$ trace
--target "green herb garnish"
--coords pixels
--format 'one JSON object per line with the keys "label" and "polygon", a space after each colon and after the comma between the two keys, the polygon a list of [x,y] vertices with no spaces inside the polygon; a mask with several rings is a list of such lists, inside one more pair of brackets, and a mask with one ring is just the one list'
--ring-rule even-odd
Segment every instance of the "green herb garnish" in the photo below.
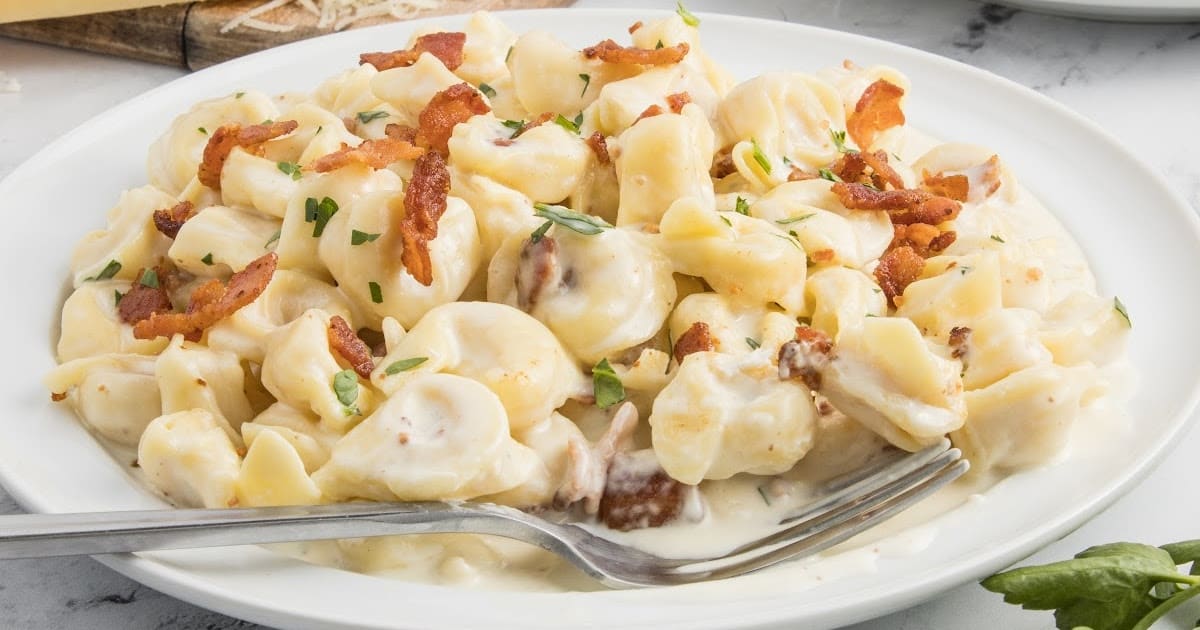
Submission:
{"label": "green herb garnish", "polygon": [[752,145],[752,157],[764,171],[766,174],[770,174],[772,170],[772,167],[770,162],[757,143],[755,139],[751,139]]}
{"label": "green herb garnish", "polygon": [[664,44],[662,40],[660,39],[656,42],[655,50],[664,48]]}
{"label": "green herb garnish", "polygon": [[396,361],[389,365],[385,370],[386,375],[393,375],[410,370],[422,364],[429,359],[426,357],[413,357]]}
{"label": "green herb garnish", "polygon": [[739,195],[736,199],[734,211],[740,214],[745,216],[749,216],[749,205],[747,201]]}
{"label": "green herb garnish", "polygon": [[591,79],[590,74],[582,73],[578,74],[578,76],[584,83],[583,87],[580,93],[580,97],[583,97],[586,93],[587,90],[590,85],[590,81]]}
{"label": "green herb garnish", "polygon": [[840,153],[860,153],[857,149],[850,148],[845,145],[846,137],[846,130],[836,131],[831,129],[830,134],[837,150]]}
{"label": "green herb garnish", "polygon": [[478,87],[479,91],[489,98],[496,98],[496,90],[486,83],[480,83]]}
{"label": "green herb garnish", "polygon": [[[329,197],[324,197],[316,206],[315,213],[311,213],[314,224],[313,237],[320,237],[322,234],[329,220],[338,212],[339,208],[337,203]],[[306,201],[306,220],[309,220],[311,206],[315,199],[309,197]]]}
{"label": "green herb garnish", "polygon": [[750,337],[746,337],[745,340],[746,344],[750,347],[751,350],[756,350],[761,347],[761,343],[755,339]]}
{"label": "green herb garnish", "polygon": [[991,241],[992,240],[1001,243],[1005,243],[1006,241],[1001,237],[997,235],[994,234],[990,236]]}
{"label": "green herb garnish", "polygon": [[686,9],[681,0],[677,2],[676,12],[688,26],[697,27],[700,25],[700,19]]}
{"label": "green herb garnish", "polygon": [[515,138],[523,131],[525,124],[525,120],[505,120],[500,123],[506,127],[513,130],[513,133],[510,135],[510,139]]}
{"label": "green herb garnish", "polygon": [[379,119],[391,116],[388,112],[381,110],[375,110],[373,111],[368,111],[358,112],[356,115],[357,120],[362,124],[366,124]]}
{"label": "green herb garnish", "polygon": [[109,261],[105,267],[101,271],[98,275],[85,279],[85,281],[106,280],[113,278],[121,270],[122,266],[120,262],[114,259]]}
{"label": "green herb garnish", "polygon": [[781,234],[774,234],[778,237],[788,242],[799,250],[803,251],[800,245],[793,236],[788,236]]}
{"label": "green herb garnish", "polygon": [[1118,297],[1114,296],[1113,303],[1114,308],[1122,317],[1130,328],[1132,328],[1132,322],[1125,306]]}
{"label": "green herb garnish", "polygon": [[800,216],[785,218],[787,219],[776,220],[776,223],[782,225],[787,225],[793,223],[804,221],[813,217],[816,216],[814,212],[809,214],[801,215]]}
{"label": "green herb garnish", "polygon": [[383,301],[381,286],[375,281],[369,281],[368,284],[372,302],[376,304],[381,304]]}
{"label": "green herb garnish", "polygon": [[277,163],[277,168],[282,172],[290,176],[294,180],[300,180],[302,175],[300,164],[283,161]]}
{"label": "green herb garnish", "polygon": [[623,401],[626,397],[623,385],[613,369],[607,359],[603,359],[592,368],[594,397],[596,405],[601,409],[605,409]]}
{"label": "green herb garnish", "polygon": [[766,505],[770,506],[772,503],[765,489],[765,486],[760,485],[757,488],[758,493]]}
{"label": "green herb garnish", "polygon": [[351,235],[351,244],[357,246],[368,242],[372,242],[378,239],[382,235],[379,233],[368,233],[357,230],[352,230]]}
{"label": "green herb garnish", "polygon": [[346,369],[335,374],[332,381],[332,388],[338,400],[344,407],[343,411],[348,415],[355,415],[361,413],[355,404],[359,394],[358,378],[353,369]]}
{"label": "green herb garnish", "polygon": [[201,262],[206,265],[209,266],[213,265],[213,256],[211,252],[208,252],[205,256],[201,258]]}
{"label": "green herb garnish", "polygon": [[119,305],[119,304],[124,296],[125,295],[118,290],[114,290],[114,303]]}
{"label": "green herb garnish", "polygon": [[555,124],[570,132],[577,134],[579,133],[579,125],[582,121],[582,113],[577,117],[575,121],[569,120],[559,113],[554,120]]}
{"label": "green herb garnish", "polygon": [[553,222],[549,220],[545,222],[530,235],[530,242],[536,244],[542,240],[550,227],[552,226]]}
{"label": "green herb garnish", "polygon": [[[1146,630],[1165,614],[1189,599],[1200,594],[1200,539],[1157,547],[1133,543],[1117,543],[1091,547],[1069,560],[1005,571],[980,582],[987,590],[1003,594],[1005,602],[1033,610],[1053,610],[1057,627],[1064,630],[1085,627],[1095,630]],[[1191,570],[1186,575],[1176,567],[1191,563]]]}
{"label": "green herb garnish", "polygon": [[727,226],[732,227],[732,223],[729,218],[723,215],[718,216]]}
{"label": "green herb garnish", "polygon": [[273,244],[279,241],[281,234],[281,229],[275,232],[264,245],[264,249],[268,249]]}
{"label": "green herb garnish", "polygon": [[580,213],[559,205],[551,205],[540,203],[534,203],[535,215],[584,235],[595,235],[613,227],[602,219],[589,215]]}
{"label": "green herb garnish", "polygon": [[204,127],[198,127],[197,130],[200,134],[207,135],[208,133],[207,129]]}
{"label": "green herb garnish", "polygon": [[159,288],[159,281],[157,273],[155,269],[144,269],[138,283],[149,288]]}
{"label": "green herb garnish", "polygon": [[825,179],[829,181],[836,182],[840,183],[844,181],[841,177],[834,173],[828,168],[821,168],[818,172],[820,178]]}
{"label": "green herb garnish", "polygon": [[241,99],[245,94],[245,92],[240,91],[235,94],[235,99]]}

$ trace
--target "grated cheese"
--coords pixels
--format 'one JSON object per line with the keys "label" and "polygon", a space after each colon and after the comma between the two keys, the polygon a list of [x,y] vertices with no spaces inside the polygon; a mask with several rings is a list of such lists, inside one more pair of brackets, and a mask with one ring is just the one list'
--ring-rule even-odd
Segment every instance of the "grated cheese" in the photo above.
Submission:
{"label": "grated cheese", "polygon": [[226,33],[242,26],[270,32],[289,32],[295,28],[296,24],[281,24],[258,19],[262,15],[279,8],[294,4],[318,18],[317,28],[342,30],[361,20],[386,16],[402,19],[411,17],[421,10],[437,8],[443,0],[269,0],[239,15],[222,26],[220,33]]}
{"label": "grated cheese", "polygon": [[16,93],[21,91],[21,86],[19,82],[15,77],[10,77],[5,71],[0,71],[0,93]]}

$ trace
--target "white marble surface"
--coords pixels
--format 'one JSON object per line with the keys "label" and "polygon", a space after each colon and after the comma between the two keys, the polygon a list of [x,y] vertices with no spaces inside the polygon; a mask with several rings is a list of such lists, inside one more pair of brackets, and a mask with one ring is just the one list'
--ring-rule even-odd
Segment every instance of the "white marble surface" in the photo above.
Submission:
{"label": "white marble surface", "polygon": [[[692,10],[734,13],[805,23],[864,34],[941,54],[991,71],[1049,95],[1104,126],[1157,170],[1195,207],[1200,209],[1200,160],[1194,149],[1200,137],[1200,23],[1158,25],[1105,23],[1050,17],[964,0],[815,0],[727,2],[690,0]],[[0,93],[0,178],[48,142],[106,108],[183,74],[178,70],[25,43],[0,38],[0,70],[19,80],[24,89],[17,93]],[[215,630],[258,627],[198,608],[141,586],[86,558],[0,562],[0,627],[82,629],[205,628]],[[1031,558],[1041,563],[1065,558],[1089,545],[1122,539],[1158,544],[1200,536],[1200,505],[1193,496],[1181,497],[1174,480],[1195,477],[1195,454],[1200,451],[1200,431],[1192,431],[1152,476],[1096,519]],[[1028,630],[1052,626],[1049,614],[1019,611],[972,583],[912,609],[853,627],[857,630],[992,628]],[[20,510],[0,489],[0,514]],[[658,0],[642,6],[672,8],[673,0]],[[581,0],[576,6],[608,6],[600,0]],[[1181,277],[1192,278],[1197,270],[1181,270]],[[1130,208],[1131,221],[1139,210]]]}

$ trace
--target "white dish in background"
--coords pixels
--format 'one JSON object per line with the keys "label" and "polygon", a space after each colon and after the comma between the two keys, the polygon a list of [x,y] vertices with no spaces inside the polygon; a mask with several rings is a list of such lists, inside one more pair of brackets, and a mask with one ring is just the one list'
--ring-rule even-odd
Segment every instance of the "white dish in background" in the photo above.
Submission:
{"label": "white dish in background", "polygon": [[[814,587],[772,580],[769,573],[724,582],[654,590],[558,594],[477,592],[397,582],[304,564],[255,547],[103,556],[104,563],[163,592],[215,610],[274,626],[323,628],[338,624],[368,628],[487,627],[532,629],[583,626],[630,628],[825,627],[842,625],[897,610],[1004,567],[1078,526],[1140,480],[1183,428],[1197,403],[1200,368],[1183,350],[1200,347],[1200,331],[1192,323],[1200,295],[1167,281],[1181,270],[1200,268],[1200,221],[1162,179],[1095,126],[1043,96],[979,70],[933,55],[868,38],[785,23],[723,16],[703,16],[707,50],[740,78],[770,70],[812,70],[851,58],[863,64],[887,63],[907,74],[914,85],[906,108],[912,125],[944,139],[978,143],[995,149],[1023,182],[1064,222],[1088,255],[1102,292],[1119,294],[1135,322],[1129,353],[1142,383],[1130,407],[1139,430],[1061,466],[1011,476],[978,500],[939,519],[933,544],[920,553],[881,558],[875,572]],[[0,262],[11,276],[0,335],[9,358],[0,367],[0,482],[29,510],[52,512],[155,508],[163,505],[127,473],[128,462],[113,461],[67,409],[53,405],[40,380],[52,366],[59,308],[67,290],[69,249],[83,233],[102,224],[104,214],[122,189],[142,185],[145,148],[192,102],[251,86],[269,92],[313,89],[316,79],[356,63],[358,52],[397,48],[420,22],[355,31],[286,46],[199,72],[147,93],[96,118],[52,144],[0,183],[7,228],[0,237]],[[617,34],[652,12],[609,10],[511,12],[502,16],[514,30],[546,29],[580,47]],[[434,20],[453,27],[462,18]]]}
{"label": "white dish in background", "polygon": [[1158,22],[1200,20],[1200,0],[996,0],[997,3],[1032,11],[1073,17],[1117,21]]}

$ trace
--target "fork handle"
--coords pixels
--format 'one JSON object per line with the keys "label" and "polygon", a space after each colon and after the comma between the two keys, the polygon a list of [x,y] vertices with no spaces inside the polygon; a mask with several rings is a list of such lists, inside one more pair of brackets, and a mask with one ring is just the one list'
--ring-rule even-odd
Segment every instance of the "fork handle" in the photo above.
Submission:
{"label": "fork handle", "polygon": [[195,509],[0,516],[0,560],[22,558],[79,555],[315,540],[399,534],[473,532],[512,537],[514,523],[499,506],[425,502],[421,503],[374,503],[229,509]]}

